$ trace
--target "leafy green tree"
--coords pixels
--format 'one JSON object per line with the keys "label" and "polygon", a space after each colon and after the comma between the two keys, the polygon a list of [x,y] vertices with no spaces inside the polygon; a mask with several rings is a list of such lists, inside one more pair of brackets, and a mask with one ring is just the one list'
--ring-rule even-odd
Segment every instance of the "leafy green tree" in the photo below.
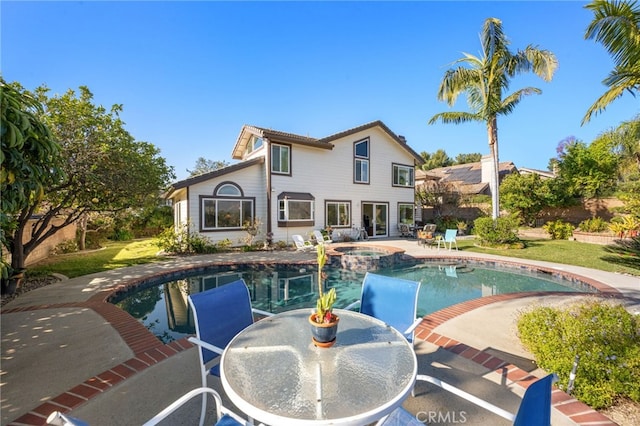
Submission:
{"label": "leafy green tree", "polygon": [[542,93],[539,88],[527,87],[507,95],[503,93],[509,89],[510,80],[518,74],[531,71],[546,81],[550,81],[557,67],[557,61],[555,55],[549,51],[539,49],[531,45],[513,54],[509,49],[509,41],[503,32],[502,23],[498,18],[488,18],[484,23],[481,37],[482,55],[478,57],[467,53],[454,63],[467,64],[447,71],[440,85],[437,96],[439,100],[447,102],[452,107],[460,94],[466,93],[470,112],[445,112],[436,114],[429,121],[429,125],[438,122],[458,124],[468,122],[485,122],[487,127],[488,140],[493,166],[493,172],[491,188],[492,196],[492,216],[495,220],[499,215],[499,199],[498,176],[499,168],[497,118],[512,112],[525,95]]}
{"label": "leafy green tree", "polygon": [[[78,94],[71,89],[61,96],[48,97],[46,86],[35,89],[35,97],[44,109],[35,112],[35,117],[46,125],[59,143],[64,161],[59,164],[63,173],[56,175],[56,179],[48,179],[43,186],[43,193],[40,199],[32,197],[27,205],[22,206],[18,215],[16,228],[6,238],[15,267],[23,268],[28,255],[46,239],[65,227],[84,218],[91,212],[117,211],[131,207],[141,207],[158,202],[160,192],[174,176],[173,171],[159,155],[159,150],[149,143],[136,141],[125,129],[119,113],[122,109],[122,105],[115,105],[109,110],[93,104],[93,96],[87,87],[81,86]],[[32,227],[31,238],[25,239],[27,225]]]}
{"label": "leafy green tree", "polygon": [[501,206],[510,213],[514,213],[518,215],[523,222],[530,226],[535,226],[535,220],[540,212],[546,207],[550,205],[551,195],[550,188],[546,180],[543,180],[539,175],[535,173],[523,175],[515,173],[504,178],[500,186],[501,198]]}
{"label": "leafy green tree", "polygon": [[619,178],[620,182],[636,181],[640,180],[640,114],[633,119],[622,123],[618,128],[604,133],[597,138],[603,139],[605,143],[611,146],[612,150],[619,158]]}
{"label": "leafy green tree", "polygon": [[609,89],[589,108],[582,122],[584,124],[590,121],[592,115],[601,112],[613,101],[623,95],[625,91],[634,95],[640,92],[640,7],[635,0],[595,0],[584,7],[593,12],[594,16],[585,33],[585,39],[593,39],[603,45],[612,57],[615,67],[603,81]]}
{"label": "leafy green tree", "polygon": [[[2,94],[0,98],[1,110],[0,129],[1,145],[0,162],[2,166],[0,170],[0,239],[2,249],[14,253],[14,246],[19,249],[23,241],[13,242],[13,235],[22,223],[30,217],[28,206],[39,203],[44,197],[46,189],[51,183],[62,178],[60,148],[49,128],[38,118],[43,106],[18,84],[8,84],[0,77],[0,87]],[[24,266],[19,257],[13,256],[10,269],[3,259],[0,265],[0,275],[3,279],[2,293],[6,290],[5,281],[12,271],[22,269]]]}
{"label": "leafy green tree", "polygon": [[190,177],[196,176],[220,169],[228,166],[229,164],[228,162],[221,160],[217,160],[217,161],[205,159],[204,157],[199,157],[196,161],[195,166],[193,170],[186,170],[190,173]]}
{"label": "leafy green tree", "polygon": [[606,140],[597,139],[590,145],[571,137],[560,142],[558,149],[559,154],[556,165],[559,179],[566,185],[569,193],[575,196],[587,198],[611,194],[616,186],[616,178],[618,167],[618,160]]}
{"label": "leafy green tree", "polygon": [[443,149],[439,149],[433,153],[422,152],[421,155],[424,161],[422,168],[424,170],[430,170],[442,167],[445,167],[453,165],[453,161],[446,153]]}
{"label": "leafy green tree", "polygon": [[464,164],[475,163],[480,162],[482,158],[482,154],[480,153],[469,153],[465,154],[458,154],[455,159],[455,164]]}

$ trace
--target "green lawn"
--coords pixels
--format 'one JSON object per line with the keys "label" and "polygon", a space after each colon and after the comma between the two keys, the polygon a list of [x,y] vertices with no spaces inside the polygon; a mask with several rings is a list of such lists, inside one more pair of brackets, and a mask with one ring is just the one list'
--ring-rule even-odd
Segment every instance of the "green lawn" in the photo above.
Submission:
{"label": "green lawn", "polygon": [[[75,253],[51,257],[34,265],[28,269],[28,275],[41,275],[53,273],[59,273],[71,278],[92,273],[162,260],[155,255],[159,250],[152,239],[145,240],[109,242],[103,249],[81,253]],[[604,259],[613,256],[601,245],[562,240],[530,239],[527,243],[527,248],[523,249],[495,250],[476,247],[473,240],[459,240],[458,245],[461,250],[472,252],[493,254],[515,258],[547,261],[592,268],[612,272],[625,273],[640,276],[640,260],[634,265],[617,263]]]}
{"label": "green lawn", "polygon": [[103,249],[53,256],[40,262],[28,268],[28,275],[44,275],[52,273],[59,273],[71,278],[88,274],[140,264],[151,263],[162,259],[156,256],[160,249],[155,244],[153,239],[142,239],[144,240],[108,242]]}
{"label": "green lawn", "polygon": [[473,240],[464,240],[458,241],[458,245],[461,250],[472,252],[492,254],[517,258],[545,261],[585,267],[612,272],[640,275],[640,258],[635,266],[629,266],[630,261],[624,262],[611,261],[605,258],[615,258],[616,256],[606,251],[605,246],[597,244],[584,243],[575,241],[563,240],[533,239],[525,239],[527,247],[523,249],[515,249],[501,250],[476,247]]}

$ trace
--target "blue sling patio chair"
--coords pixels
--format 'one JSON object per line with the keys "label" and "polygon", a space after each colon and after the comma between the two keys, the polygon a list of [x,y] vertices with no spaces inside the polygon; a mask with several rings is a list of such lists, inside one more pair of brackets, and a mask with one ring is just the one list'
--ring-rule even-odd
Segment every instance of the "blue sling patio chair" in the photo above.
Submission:
{"label": "blue sling patio chair", "polygon": [[[551,417],[551,402],[552,384],[558,379],[554,373],[538,380],[530,385],[525,392],[517,412],[514,414],[477,397],[449,384],[431,376],[418,374],[416,380],[429,382],[437,386],[512,422],[516,426],[549,426]],[[425,425],[417,417],[400,406],[386,417],[377,422],[377,426],[418,426]]]}
{"label": "blue sling patio chair", "polygon": [[410,343],[414,343],[414,331],[423,319],[417,317],[417,307],[418,295],[421,283],[413,281],[375,274],[367,272],[363,281],[361,299],[349,305],[345,309],[351,310],[360,305],[360,312],[378,319],[393,327],[405,336]]}
{"label": "blue sling patio chair", "polygon": [[[218,359],[230,341],[241,331],[254,322],[254,313],[264,316],[272,316],[272,313],[252,308],[249,291],[243,278],[230,283],[199,293],[188,296],[188,302],[193,314],[196,331],[196,336],[187,340],[199,346],[199,354],[202,382],[202,387],[207,387],[207,379],[208,375],[220,376]],[[203,397],[200,425],[203,424],[206,411],[206,392]]]}

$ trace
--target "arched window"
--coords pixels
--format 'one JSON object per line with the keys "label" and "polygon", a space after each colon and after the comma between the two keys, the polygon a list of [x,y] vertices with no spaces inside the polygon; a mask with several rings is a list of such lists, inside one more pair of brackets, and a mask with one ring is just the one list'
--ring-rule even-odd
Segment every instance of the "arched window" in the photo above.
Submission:
{"label": "arched window", "polygon": [[249,223],[253,223],[254,219],[254,213],[255,197],[244,197],[242,189],[237,184],[230,182],[223,182],[217,186],[213,192],[213,196],[200,196],[201,203],[200,205],[201,231],[215,231],[219,230],[224,231],[241,229]]}
{"label": "arched window", "polygon": [[239,187],[232,183],[224,183],[219,186],[216,190],[215,195],[220,196],[242,196],[242,192]]}

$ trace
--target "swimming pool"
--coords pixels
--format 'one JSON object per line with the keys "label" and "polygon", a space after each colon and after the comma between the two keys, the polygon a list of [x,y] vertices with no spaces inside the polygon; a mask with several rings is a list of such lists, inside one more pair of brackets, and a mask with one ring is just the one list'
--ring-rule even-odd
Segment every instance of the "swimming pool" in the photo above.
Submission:
{"label": "swimming pool", "polygon": [[[193,320],[186,301],[188,295],[223,285],[241,278],[247,283],[254,307],[276,313],[293,309],[314,307],[317,297],[317,271],[315,265],[236,265],[215,267],[194,273],[186,273],[170,280],[152,280],[114,298],[110,301],[133,316],[162,341],[166,343],[194,334]],[[422,282],[418,304],[418,314],[422,316],[464,301],[497,294],[532,291],[551,291],[594,292],[590,287],[542,272],[481,264],[420,262],[379,269],[376,273]],[[335,307],[339,308],[359,299],[364,271],[324,267],[327,274],[325,288],[335,287],[338,295]]]}

